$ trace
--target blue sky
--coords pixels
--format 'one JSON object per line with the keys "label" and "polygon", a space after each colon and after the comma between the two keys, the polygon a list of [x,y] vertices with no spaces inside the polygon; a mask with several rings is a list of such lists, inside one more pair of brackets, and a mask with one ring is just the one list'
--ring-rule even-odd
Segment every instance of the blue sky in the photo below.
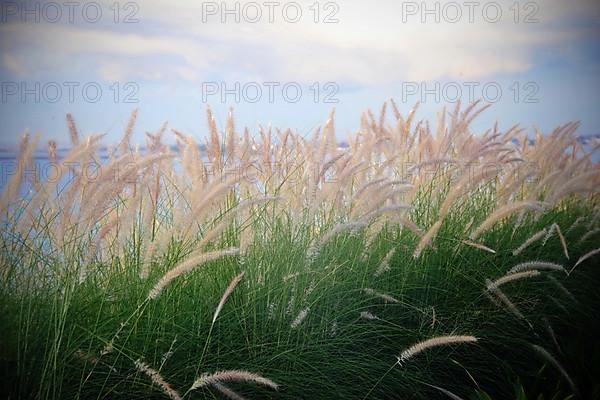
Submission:
{"label": "blue sky", "polygon": [[[98,1],[83,13],[85,2],[77,3],[71,22],[63,2],[27,2],[25,14],[21,3],[2,2],[2,21],[0,25],[0,72],[2,87],[0,145],[13,146],[25,128],[67,145],[65,113],[72,112],[82,134],[107,133],[107,142],[117,141],[132,109],[140,109],[134,140],[143,144],[143,132],[157,130],[163,122],[201,139],[206,133],[205,108],[210,104],[222,124],[229,108],[233,106],[238,129],[247,125],[253,133],[259,124],[294,129],[307,134],[325,121],[335,106],[337,134],[340,139],[359,129],[360,113],[371,107],[376,114],[384,101],[393,97],[405,113],[419,100],[423,100],[418,118],[431,118],[445,106],[452,108],[457,86],[463,91],[462,101],[469,102],[468,88],[472,86],[474,97],[493,100],[495,105],[480,118],[474,128],[484,130],[498,120],[503,128],[520,122],[526,128],[538,127],[545,132],[566,121],[581,120],[580,135],[600,134],[600,49],[600,6],[595,0],[565,0],[478,2],[471,22],[464,2],[426,2],[427,9],[439,9],[440,22],[431,14],[423,16],[422,2],[344,0],[339,2],[282,1],[273,10],[273,22],[268,22],[268,8],[263,1],[256,2],[263,15],[258,22],[243,21],[254,18],[254,9],[241,10],[249,1],[240,2],[239,23],[229,14],[223,23],[221,2],[157,1],[118,2],[119,16],[115,15],[114,1]],[[231,93],[223,103],[219,95],[202,95],[210,82],[234,89],[236,83],[251,90],[258,84],[263,95],[255,104],[242,96],[238,104]],[[303,93],[296,104],[285,100],[281,89],[284,85],[301,88]],[[86,84],[92,99],[96,87],[103,91],[97,102],[86,101],[81,90]],[[265,82],[277,83],[271,103]],[[296,9],[303,11],[299,22],[292,23]],[[501,9],[503,16],[496,21],[491,10]],[[102,11],[102,18],[93,23],[96,7]],[[68,97],[68,84],[74,87],[72,102]],[[22,98],[22,86],[34,91]],[[539,22],[523,23],[528,14]],[[421,99],[423,87],[433,91]],[[319,11],[319,21],[315,23],[315,2]],[[323,102],[328,93],[336,103]],[[123,22],[128,14],[138,22]],[[339,22],[324,23],[326,15]],[[127,95],[138,103],[124,102]],[[226,7],[233,10],[236,4],[230,1]],[[519,21],[515,21],[515,9],[519,9]],[[497,87],[503,94],[495,99]],[[56,3],[62,15],[56,16]],[[319,99],[313,99],[318,86]]]}

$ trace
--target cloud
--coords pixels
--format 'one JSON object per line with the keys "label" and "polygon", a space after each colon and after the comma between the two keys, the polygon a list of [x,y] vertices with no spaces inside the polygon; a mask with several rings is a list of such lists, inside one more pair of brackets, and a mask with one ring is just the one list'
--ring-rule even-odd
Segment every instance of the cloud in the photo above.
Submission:
{"label": "cloud", "polygon": [[[336,16],[341,22],[334,24],[312,24],[313,14],[309,11],[301,22],[294,24],[287,23],[275,13],[276,22],[255,24],[245,23],[219,23],[219,15],[209,18],[208,23],[201,23],[201,5],[194,10],[185,10],[186,1],[176,0],[167,6],[152,0],[144,6],[148,18],[155,20],[157,24],[169,24],[158,16],[167,12],[172,16],[177,15],[178,26],[173,28],[182,34],[192,35],[200,40],[218,42],[230,59],[242,48],[252,53],[265,61],[254,68],[264,74],[277,79],[310,81],[333,79],[364,84],[381,84],[400,79],[431,80],[447,78],[476,79],[503,74],[521,73],[532,67],[535,50],[545,47],[550,48],[563,47],[585,31],[579,24],[583,21],[593,21],[600,8],[593,0],[577,0],[570,2],[547,0],[539,4],[539,9],[532,9],[520,3],[519,23],[515,23],[515,16],[508,3],[502,5],[503,16],[499,23],[486,22],[481,5],[474,14],[474,23],[469,23],[466,8],[462,7],[463,17],[459,23],[435,22],[430,15],[427,23],[422,23],[418,15],[402,22],[404,1],[382,0],[368,4],[355,0],[339,2],[339,11]],[[524,24],[524,18],[530,15],[540,23]],[[434,2],[440,4],[440,10],[446,2],[428,1],[426,7],[432,10]],[[306,13],[310,2],[301,2]],[[227,9],[233,9],[232,2],[227,2]]]}
{"label": "cloud", "polygon": [[[339,1],[338,24],[314,23],[309,1],[300,1],[304,14],[300,23],[288,23],[276,11],[274,24],[267,22],[264,5],[262,23],[234,23],[229,15],[230,23],[221,23],[218,16],[211,16],[206,24],[202,22],[202,4],[181,0],[173,0],[168,3],[148,0],[139,4],[139,23],[125,26],[117,24],[8,24],[0,28],[11,40],[2,42],[3,64],[11,71],[18,70],[17,56],[40,68],[66,72],[70,68],[84,70],[94,69],[100,78],[107,80],[139,79],[156,80],[180,80],[194,82],[216,76],[222,79],[252,79],[311,82],[336,81],[364,85],[379,85],[401,80],[476,79],[523,72],[532,68],[534,51],[540,48],[558,48],[567,46],[583,29],[571,21],[598,16],[598,7],[593,0],[545,0],[534,15],[540,22],[535,24],[515,23],[507,4],[503,6],[504,16],[499,23],[488,23],[476,11],[474,23],[468,23],[465,14],[459,23],[435,23],[430,16],[425,24],[416,15],[403,22],[403,2],[384,0],[370,3],[354,0]],[[522,19],[532,10],[521,10],[518,18]],[[321,10],[319,17],[323,18],[327,12]],[[227,8],[234,9],[230,0]]]}
{"label": "cloud", "polygon": [[68,75],[75,75],[89,70],[91,66],[101,78],[109,80],[126,76],[142,77],[159,76],[171,74],[188,79],[193,77],[192,70],[199,71],[206,70],[220,62],[216,51],[210,51],[206,45],[196,40],[159,36],[146,35],[139,33],[127,33],[80,28],[74,26],[55,24],[30,24],[12,23],[0,27],[1,33],[14,39],[7,44],[3,42],[2,51],[3,55],[18,52],[29,64],[38,66],[32,71],[38,75],[49,70]]}

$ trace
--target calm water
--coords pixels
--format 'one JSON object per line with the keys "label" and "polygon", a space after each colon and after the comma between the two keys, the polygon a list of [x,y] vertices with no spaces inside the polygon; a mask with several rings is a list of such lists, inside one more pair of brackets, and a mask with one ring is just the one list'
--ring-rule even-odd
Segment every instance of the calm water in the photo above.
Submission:
{"label": "calm water", "polygon": [[[37,151],[34,155],[33,163],[22,173],[20,179],[22,183],[22,193],[26,194],[30,187],[30,180],[33,179],[44,182],[57,182],[60,187],[69,182],[73,175],[73,168],[78,167],[77,165],[73,165],[67,168],[61,169],[58,165],[51,162],[48,157],[47,151]],[[16,174],[16,170],[18,153],[13,150],[0,149],[0,191]],[[98,153],[100,163],[106,161],[108,157],[106,150],[104,149]],[[57,149],[57,156],[60,160],[68,153],[69,149]],[[95,165],[91,163],[88,170],[91,177],[94,172]]]}
{"label": "calm water", "polygon": [[[35,153],[33,165],[25,171],[21,179],[24,184],[22,188],[23,195],[29,190],[30,184],[26,181],[35,177],[46,182],[58,182],[60,186],[68,183],[72,176],[72,169],[59,170],[57,166],[51,163],[46,150],[40,150]],[[0,192],[9,180],[15,175],[16,167],[17,152],[13,150],[0,148]],[[595,136],[579,137],[578,141],[583,144],[585,149],[589,150],[600,143],[600,134]],[[105,148],[101,148],[98,153],[98,161],[102,163],[109,157]],[[96,165],[90,164],[87,168],[88,176],[94,176]],[[60,160],[69,150],[67,149],[57,149],[57,156]],[[600,162],[600,152],[597,151],[592,158],[596,162]]]}

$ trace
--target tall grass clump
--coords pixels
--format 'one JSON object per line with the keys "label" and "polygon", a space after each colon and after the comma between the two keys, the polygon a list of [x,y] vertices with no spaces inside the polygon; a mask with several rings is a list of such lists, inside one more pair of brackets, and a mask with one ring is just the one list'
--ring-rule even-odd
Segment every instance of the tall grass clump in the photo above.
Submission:
{"label": "tall grass clump", "polygon": [[[73,171],[69,180],[45,181],[35,178],[38,137],[23,136],[14,171],[0,198],[0,339],[1,393],[12,399],[264,398],[269,399],[330,398],[360,399],[439,398],[510,399],[518,391],[528,398],[600,397],[600,352],[595,312],[600,307],[598,258],[600,169],[594,157],[596,150],[576,135],[578,124],[568,123],[548,133],[530,135],[517,126],[502,130],[496,125],[484,132],[472,131],[471,122],[488,107],[476,103],[440,113],[436,124],[418,120],[416,107],[404,116],[392,100],[378,114],[364,113],[359,130],[341,146],[335,131],[334,114],[309,138],[289,129],[259,128],[257,132],[239,131],[230,112],[221,131],[211,110],[207,110],[208,129],[204,141],[165,125],[146,135],[144,146],[132,146],[138,112],[134,112],[116,146],[102,145],[102,136],[83,136],[70,113],[65,120],[71,147],[61,155],[54,140],[47,144],[48,157],[61,171]],[[101,173],[90,177],[85,168],[93,161]]]}

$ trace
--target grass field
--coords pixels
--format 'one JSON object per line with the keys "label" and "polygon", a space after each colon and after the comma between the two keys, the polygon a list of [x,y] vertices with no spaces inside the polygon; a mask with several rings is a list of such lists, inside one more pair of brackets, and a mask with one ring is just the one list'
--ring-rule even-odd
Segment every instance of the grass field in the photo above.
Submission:
{"label": "grass field", "polygon": [[[221,132],[208,110],[209,139],[201,148],[193,138],[176,130],[177,150],[162,144],[167,127],[147,135],[147,145],[141,151],[129,145],[137,113],[133,114],[121,142],[112,148],[108,160],[98,163],[101,137],[81,138],[72,116],[66,116],[73,150],[58,160],[54,142],[48,145],[48,159],[64,171],[75,161],[74,178],[68,182],[23,181],[20,174],[30,165],[37,139],[27,136],[23,140],[16,171],[2,195],[0,318],[2,392],[10,398],[69,399],[225,398],[296,399],[600,399],[600,330],[596,322],[600,301],[600,272],[598,268],[600,168],[589,158],[597,148],[585,149],[576,139],[577,124],[568,124],[530,140],[523,130],[472,132],[468,124],[485,108],[475,104],[463,110],[442,111],[436,124],[414,121],[414,110],[404,117],[392,101],[377,116],[365,113],[359,133],[350,138],[348,148],[338,148],[333,116],[309,139],[289,131],[264,129],[254,135],[236,130],[231,114]],[[87,164],[94,164],[99,174],[89,174]]]}

